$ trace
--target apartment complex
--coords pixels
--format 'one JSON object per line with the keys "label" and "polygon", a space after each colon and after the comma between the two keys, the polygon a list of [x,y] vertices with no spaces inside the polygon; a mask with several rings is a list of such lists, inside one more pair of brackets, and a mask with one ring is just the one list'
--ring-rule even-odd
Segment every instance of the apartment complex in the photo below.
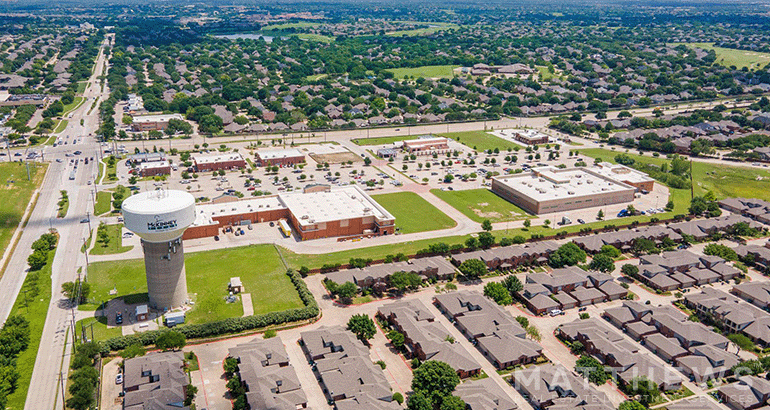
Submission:
{"label": "apartment complex", "polygon": [[464,291],[434,296],[434,304],[445,316],[451,320],[464,336],[473,341],[479,350],[497,369],[501,370],[535,362],[542,355],[542,347],[537,343],[526,338],[526,332],[516,320],[504,309],[478,292],[472,291]]}
{"label": "apartment complex", "polygon": [[[702,292],[697,294],[687,294],[685,301],[689,308],[694,309],[699,317],[708,318],[713,318],[721,328],[731,333],[742,333],[761,346],[770,346],[770,313],[757,307],[753,304],[734,295],[716,289],[704,288]],[[734,287],[733,292],[746,297],[749,288],[743,287],[737,291]],[[755,286],[768,286],[766,282],[755,284]],[[753,298],[749,297],[748,300],[755,302]]]}
{"label": "apartment complex", "polygon": [[382,292],[390,287],[390,276],[394,273],[401,271],[420,275],[423,280],[446,280],[456,273],[456,268],[442,256],[435,256],[424,258],[418,258],[407,261],[396,262],[387,264],[382,264],[358,268],[342,270],[326,274],[326,278],[338,284],[343,284],[350,281],[360,288],[370,288],[377,292]]}
{"label": "apartment complex", "polygon": [[659,255],[644,255],[640,257],[639,274],[636,278],[653,288],[665,291],[688,288],[693,286],[713,283],[720,280],[725,281],[740,275],[740,271],[720,257],[716,256],[699,256],[685,250],[663,252]]}
{"label": "apartment complex", "polygon": [[627,295],[628,291],[615,282],[612,276],[599,272],[591,271],[587,272],[577,267],[568,267],[553,270],[549,273],[535,273],[527,275],[522,290],[515,295],[532,312],[537,315],[545,314],[555,310],[565,310],[618,299]]}
{"label": "apartment complex", "polygon": [[334,327],[322,327],[316,330],[302,332],[300,342],[304,352],[313,367],[313,371],[324,393],[337,410],[356,410],[360,409],[383,410],[399,410],[403,408],[392,400],[392,390],[381,368],[372,362],[367,347],[349,331],[340,326]]}
{"label": "apartment complex", "polygon": [[307,400],[294,367],[290,364],[288,355],[279,337],[268,339],[256,339],[229,349],[229,357],[236,359],[238,366],[238,376],[246,391],[246,400],[251,409],[299,409],[307,407]]}
{"label": "apartment complex", "polygon": [[398,331],[405,336],[406,358],[417,358],[422,361],[431,360],[445,362],[456,371],[460,378],[466,378],[479,374],[481,366],[470,358],[470,354],[463,346],[452,342],[450,333],[440,322],[436,321],[436,317],[424,303],[416,298],[412,300],[390,303],[379,308],[376,316],[386,321]]}
{"label": "apartment complex", "polygon": [[189,384],[189,380],[184,368],[184,361],[183,352],[170,352],[154,353],[125,360],[124,367],[123,390],[125,394],[123,405],[123,410],[135,410],[154,409],[177,408],[185,410],[190,408],[184,405],[185,395],[185,390]]}
{"label": "apartment complex", "polygon": [[566,409],[589,410],[614,410],[615,407],[606,395],[592,387],[586,382],[561,365],[547,364],[548,365],[534,366],[526,369],[516,370],[512,375],[512,380],[515,388],[537,409],[546,410],[550,409],[559,410]]}

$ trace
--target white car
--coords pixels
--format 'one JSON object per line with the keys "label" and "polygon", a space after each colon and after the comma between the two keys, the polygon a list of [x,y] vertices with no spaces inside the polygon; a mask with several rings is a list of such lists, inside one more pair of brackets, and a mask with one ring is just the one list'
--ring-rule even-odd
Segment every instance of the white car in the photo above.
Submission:
{"label": "white car", "polygon": [[118,385],[123,383],[123,375],[124,374],[120,373],[118,374],[117,375],[115,381],[116,385],[117,383]]}
{"label": "white car", "polygon": [[558,309],[557,309],[550,311],[550,316],[554,316],[563,315],[561,314],[565,313]]}

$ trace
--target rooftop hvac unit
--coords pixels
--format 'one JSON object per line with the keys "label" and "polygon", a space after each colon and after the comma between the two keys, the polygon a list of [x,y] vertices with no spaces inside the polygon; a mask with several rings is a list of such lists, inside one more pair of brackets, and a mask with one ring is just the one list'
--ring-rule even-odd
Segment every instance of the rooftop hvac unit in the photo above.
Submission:
{"label": "rooftop hvac unit", "polygon": [[587,182],[585,183],[589,184],[593,184],[593,181],[589,179],[585,181]]}
{"label": "rooftop hvac unit", "polygon": [[230,211],[235,211],[238,209],[234,207],[230,209],[232,210]]}
{"label": "rooftop hvac unit", "polygon": [[259,208],[263,208],[264,205],[260,204],[259,207]]}
{"label": "rooftop hvac unit", "polygon": [[567,191],[568,195],[573,195],[576,193],[573,191],[568,191],[568,193]]}
{"label": "rooftop hvac unit", "polygon": [[308,215],[302,215],[300,219],[306,220],[310,218],[309,217]]}

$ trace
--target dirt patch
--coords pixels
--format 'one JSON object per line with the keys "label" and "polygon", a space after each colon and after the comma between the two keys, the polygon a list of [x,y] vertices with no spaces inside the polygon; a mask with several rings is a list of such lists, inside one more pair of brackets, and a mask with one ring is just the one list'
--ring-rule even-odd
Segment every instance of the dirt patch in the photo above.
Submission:
{"label": "dirt patch", "polygon": [[493,219],[498,219],[502,217],[501,213],[495,212],[484,212],[481,210],[473,208],[471,208],[474,213],[478,216],[482,218]]}
{"label": "dirt patch", "polygon": [[351,152],[344,153],[320,154],[310,154],[309,156],[318,163],[323,163],[336,164],[348,162],[350,161],[355,162],[361,162],[364,160],[357,155]]}

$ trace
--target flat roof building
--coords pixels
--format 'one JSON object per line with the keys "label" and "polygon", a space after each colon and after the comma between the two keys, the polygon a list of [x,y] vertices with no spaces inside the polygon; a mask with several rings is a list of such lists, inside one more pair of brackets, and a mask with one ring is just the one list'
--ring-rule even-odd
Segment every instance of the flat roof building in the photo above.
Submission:
{"label": "flat roof building", "polygon": [[171,167],[170,163],[166,159],[161,161],[153,162],[142,162],[138,164],[137,169],[137,174],[143,177],[165,175],[169,175],[171,171]]}
{"label": "flat roof building", "polygon": [[227,153],[220,153],[203,155],[195,154],[191,159],[193,163],[194,169],[198,172],[225,170],[245,168],[248,165],[239,152],[229,152]]}
{"label": "flat roof building", "polygon": [[492,181],[492,191],[509,201],[529,212],[537,214],[560,212],[591,207],[602,206],[633,201],[636,188],[625,183],[614,180],[591,170],[582,168],[560,169],[548,166],[533,169],[528,173],[509,175],[494,177]]}
{"label": "flat roof building", "polygon": [[590,168],[590,170],[611,179],[625,183],[643,191],[651,192],[654,186],[654,179],[650,177],[645,173],[620,164],[600,163]]}
{"label": "flat roof building", "polygon": [[287,193],[279,195],[281,200],[289,210],[292,223],[298,231],[303,240],[339,236],[346,236],[365,233],[390,234],[395,233],[395,217],[370,197],[357,185],[341,187],[320,192]]}
{"label": "flat roof building", "polygon": [[185,233],[185,239],[201,238],[216,235],[219,226],[267,222],[285,219],[291,222],[302,240],[341,236],[394,234],[395,230],[395,218],[361,189],[357,186],[327,187],[317,192],[315,185],[311,190],[301,192],[283,193],[276,196],[261,197],[223,203],[198,205],[196,212],[196,220],[192,227]]}
{"label": "flat roof building", "polygon": [[424,136],[416,139],[403,141],[403,145],[402,146],[405,151],[411,154],[421,155],[426,154],[441,153],[449,150],[448,139],[443,137]]}
{"label": "flat roof building", "polygon": [[157,130],[159,131],[165,129],[171,119],[184,120],[181,114],[174,113],[176,114],[165,114],[143,115],[133,117],[132,128],[135,131],[146,131]]}
{"label": "flat roof building", "polygon": [[275,165],[282,166],[286,166],[305,162],[305,155],[297,149],[293,148],[289,149],[261,150],[256,152],[256,160],[259,166],[271,166]]}

